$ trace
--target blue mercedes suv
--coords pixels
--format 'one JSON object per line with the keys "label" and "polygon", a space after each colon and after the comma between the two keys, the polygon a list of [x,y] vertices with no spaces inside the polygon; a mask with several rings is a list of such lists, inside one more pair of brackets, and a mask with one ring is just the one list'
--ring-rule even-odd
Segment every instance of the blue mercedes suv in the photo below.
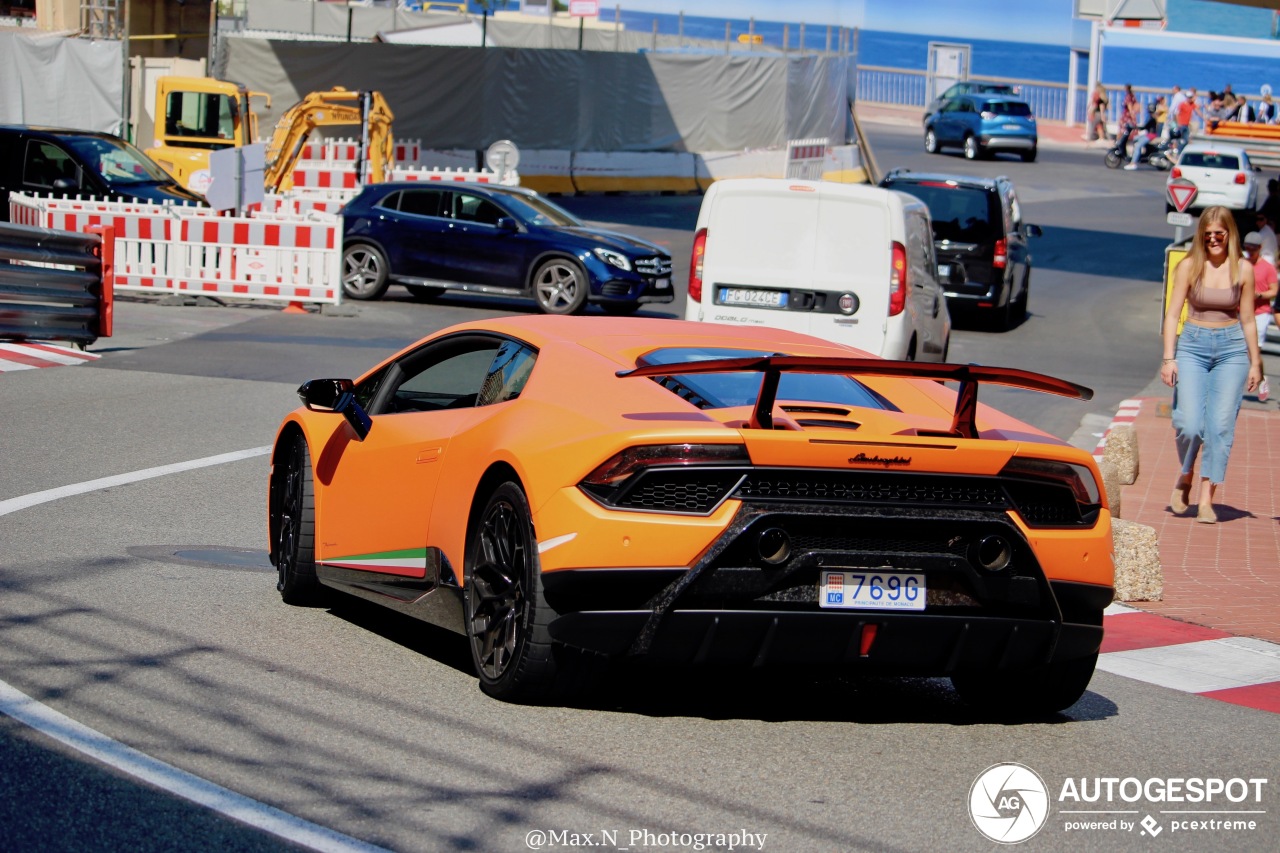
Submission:
{"label": "blue mercedes suv", "polygon": [[533,298],[544,313],[572,315],[592,302],[611,314],[630,314],[645,304],[673,302],[671,255],[658,246],[628,235],[589,227],[569,213],[531,190],[475,183],[391,182],[371,185],[343,207],[344,229],[342,282],[345,296],[360,300],[380,299],[392,282],[406,287],[416,298],[431,299],[447,291]]}

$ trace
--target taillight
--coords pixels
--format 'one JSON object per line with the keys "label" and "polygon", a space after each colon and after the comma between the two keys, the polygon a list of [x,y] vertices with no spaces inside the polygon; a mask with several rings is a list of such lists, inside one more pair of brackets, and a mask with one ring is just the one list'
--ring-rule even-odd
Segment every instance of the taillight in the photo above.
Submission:
{"label": "taillight", "polygon": [[1238,185],[1243,185],[1247,183],[1247,178],[1246,173],[1240,172],[1235,175],[1234,183]]}
{"label": "taillight", "polygon": [[697,231],[694,239],[691,256],[688,286],[688,299],[693,302],[701,302],[702,297],[703,275],[707,229],[703,228]]}
{"label": "taillight", "polygon": [[1175,166],[1170,173],[1172,178],[1178,178],[1182,177],[1182,173],[1179,167]]}
{"label": "taillight", "polygon": [[890,282],[889,316],[893,316],[902,312],[905,307],[908,282],[908,267],[905,247],[900,242],[892,242],[891,278]]}
{"label": "taillight", "polygon": [[1007,239],[1002,238],[995,242],[992,264],[994,268],[1002,269],[1006,267],[1008,258],[1007,251]]}
{"label": "taillight", "polygon": [[1001,476],[1030,479],[1065,487],[1070,490],[1082,518],[1086,520],[1091,519],[1098,508],[1103,505],[1102,491],[1089,468],[1083,465],[1056,461],[1015,457],[1009,461],[1001,472]]}
{"label": "taillight", "polygon": [[634,446],[620,452],[599,466],[578,484],[581,490],[600,504],[613,509],[698,514],[709,514],[737,487],[743,476],[743,467],[751,464],[745,445],[677,444]]}

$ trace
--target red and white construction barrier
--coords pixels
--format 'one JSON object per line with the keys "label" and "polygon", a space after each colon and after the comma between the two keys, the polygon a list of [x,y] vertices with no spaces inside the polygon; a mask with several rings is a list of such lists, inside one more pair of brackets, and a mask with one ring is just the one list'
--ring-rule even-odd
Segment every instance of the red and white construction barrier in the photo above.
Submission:
{"label": "red and white construction barrier", "polygon": [[155,292],[196,292],[208,295],[289,302],[341,303],[341,271],[342,217],[312,210],[304,215],[271,210],[260,218],[224,216],[211,209],[130,203],[77,201],[77,209],[68,209],[69,202],[14,193],[10,195],[11,219],[42,227],[79,231],[99,223],[115,227],[113,284],[117,291]]}

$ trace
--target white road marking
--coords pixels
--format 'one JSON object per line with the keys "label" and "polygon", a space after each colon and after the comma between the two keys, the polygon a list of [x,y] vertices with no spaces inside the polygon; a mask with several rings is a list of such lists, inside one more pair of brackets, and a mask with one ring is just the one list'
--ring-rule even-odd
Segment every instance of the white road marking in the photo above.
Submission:
{"label": "white road marking", "polygon": [[1280,681],[1280,646],[1253,638],[1233,637],[1107,653],[1099,657],[1097,669],[1142,681],[1191,693],[1199,693]]}
{"label": "white road marking", "polygon": [[34,729],[98,761],[166,791],[252,827],[313,850],[322,851],[376,853],[383,849],[302,819],[237,793],[144,754],[74,720],[33,699],[5,682],[0,680],[0,711]]}
{"label": "white road marking", "polygon": [[270,452],[270,446],[259,447],[150,468],[73,484],[0,501],[0,516],[50,501],[176,473],[232,462],[264,455]]}

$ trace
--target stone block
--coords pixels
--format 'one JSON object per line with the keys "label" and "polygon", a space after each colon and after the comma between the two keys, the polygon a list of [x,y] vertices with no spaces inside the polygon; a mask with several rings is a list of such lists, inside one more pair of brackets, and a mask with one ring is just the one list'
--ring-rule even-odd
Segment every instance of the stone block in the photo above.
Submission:
{"label": "stone block", "polygon": [[1113,518],[1122,518],[1122,491],[1119,473],[1113,460],[1105,458],[1098,461],[1099,470],[1102,476],[1102,487],[1107,499],[1108,505]]}
{"label": "stone block", "polygon": [[1107,435],[1103,458],[1108,459],[1114,464],[1122,485],[1131,485],[1136,481],[1139,471],[1139,461],[1136,430],[1132,424],[1120,424],[1111,428]]}
{"label": "stone block", "polygon": [[1153,527],[1113,518],[1113,536],[1115,567],[1115,601],[1158,601],[1163,599],[1163,575],[1156,532]]}

